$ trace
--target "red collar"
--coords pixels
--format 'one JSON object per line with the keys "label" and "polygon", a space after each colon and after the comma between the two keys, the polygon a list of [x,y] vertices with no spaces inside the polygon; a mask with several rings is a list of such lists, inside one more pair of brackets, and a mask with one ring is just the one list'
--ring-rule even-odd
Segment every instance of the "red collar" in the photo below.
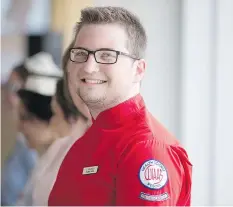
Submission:
{"label": "red collar", "polygon": [[143,99],[141,95],[139,94],[118,105],[114,107],[109,109],[102,112],[97,116],[96,120],[93,119],[93,125],[97,125],[101,127],[102,128],[114,128],[118,126],[124,125],[125,123],[130,121],[130,119],[134,118],[134,116],[139,114],[140,110],[143,108],[145,108],[145,104]]}

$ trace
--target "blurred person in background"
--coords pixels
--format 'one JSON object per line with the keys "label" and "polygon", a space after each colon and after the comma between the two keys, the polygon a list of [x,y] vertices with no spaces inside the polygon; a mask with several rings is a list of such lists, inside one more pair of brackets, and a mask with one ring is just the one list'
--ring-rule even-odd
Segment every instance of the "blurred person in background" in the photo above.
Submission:
{"label": "blurred person in background", "polygon": [[139,19],[135,15],[123,8],[117,7],[94,7],[81,10],[81,18],[76,27],[74,40],[70,46],[66,69],[69,92],[74,101],[79,96],[88,107],[92,116],[92,125],[82,138],[76,141],[65,157],[60,167],[57,178],[49,197],[49,206],[71,206],[75,205],[104,206],[122,205],[159,206],[190,206],[192,179],[191,181],[192,166],[184,149],[173,135],[153,117],[147,109],[140,91],[141,82],[145,73],[146,63],[144,59],[147,42],[146,33]]}
{"label": "blurred person in background", "polygon": [[[26,183],[31,172],[34,167],[37,160],[37,154],[35,150],[29,148],[25,142],[25,137],[21,133],[17,133],[16,142],[12,151],[5,161],[4,166],[1,177],[2,180],[1,185],[1,205],[14,205],[16,202],[20,192],[22,191]],[[8,124],[8,130],[14,130],[13,128],[14,124],[18,122],[18,111],[19,99],[17,95],[18,90],[24,87],[25,82],[28,76],[29,72],[24,63],[15,67],[11,73],[7,82],[3,87],[3,98],[5,108],[5,112],[11,119],[11,124]]]}
{"label": "blurred person in background", "polygon": [[55,181],[60,166],[67,152],[76,140],[80,138],[85,132],[88,128],[90,124],[90,117],[85,116],[75,107],[67,102],[64,92],[64,83],[63,79],[58,81],[55,95],[52,99],[51,106],[53,114],[52,118],[50,120],[50,125],[53,135],[56,139],[50,146],[46,152],[43,156],[39,161],[36,167],[33,171],[31,179],[32,187],[32,205],[39,206],[48,206],[48,201],[49,195]]}
{"label": "blurred person in background", "polygon": [[[52,116],[51,103],[52,97],[55,93],[56,89],[56,84],[59,78],[62,77],[62,71],[58,69],[54,62],[49,54],[41,52],[28,60],[26,65],[30,73],[27,79],[24,87],[17,91],[17,94],[19,98],[19,104],[18,108],[19,118],[19,131],[25,136],[26,142],[29,148],[36,150],[40,158],[44,154],[50,145],[54,140],[53,132],[51,131],[49,126],[49,122]],[[28,179],[26,186],[21,190],[20,195],[17,200],[24,198],[25,204],[21,205],[31,205],[31,197],[24,193],[28,185],[29,180]]]}
{"label": "blurred person in background", "polygon": [[[22,133],[19,132],[16,138],[16,144],[14,147],[12,152],[6,161],[2,172],[1,195],[1,204],[4,205],[15,205],[15,204],[23,190],[28,179],[38,159],[38,154],[35,148],[30,147],[29,144]],[[53,75],[55,73],[50,69],[55,70],[61,77],[62,72],[58,69],[54,63],[51,55],[45,52],[41,52],[29,58],[28,58],[20,65],[16,67],[10,75],[9,79],[4,86],[4,97],[5,105],[7,105],[7,110],[9,110],[17,123],[17,131],[21,131],[18,127],[22,124],[21,120],[19,120],[23,118],[18,115],[19,111],[19,107],[20,99],[18,96],[17,92],[21,89],[25,87],[25,83],[30,75],[37,73],[41,75],[45,74],[49,75]]]}
{"label": "blurred person in background", "polygon": [[[5,90],[4,99],[9,110],[12,110],[17,111],[17,107],[19,102],[19,99],[17,95],[17,91],[23,87],[28,76],[29,72],[26,68],[24,64],[25,63],[23,63],[16,66],[12,69],[12,71],[9,76],[8,80],[4,86],[3,86]],[[15,114],[17,114],[16,112]]]}

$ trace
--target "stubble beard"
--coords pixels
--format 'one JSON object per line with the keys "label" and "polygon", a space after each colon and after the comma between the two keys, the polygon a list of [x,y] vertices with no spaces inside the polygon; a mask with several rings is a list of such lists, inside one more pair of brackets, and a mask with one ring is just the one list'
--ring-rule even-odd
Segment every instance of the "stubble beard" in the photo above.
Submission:
{"label": "stubble beard", "polygon": [[108,98],[106,93],[99,97],[90,97],[92,96],[88,95],[88,92],[84,92],[79,89],[77,89],[77,94],[87,106],[88,107],[90,111],[94,111],[101,112],[110,108],[114,107],[114,106],[119,104],[120,102],[120,97],[112,97],[111,101],[106,99]]}
{"label": "stubble beard", "polygon": [[87,93],[89,92],[84,92],[79,89],[77,89],[77,94],[87,106],[88,106],[89,110],[94,109],[99,109],[104,107],[104,103],[107,97],[106,96],[100,97],[92,97]]}

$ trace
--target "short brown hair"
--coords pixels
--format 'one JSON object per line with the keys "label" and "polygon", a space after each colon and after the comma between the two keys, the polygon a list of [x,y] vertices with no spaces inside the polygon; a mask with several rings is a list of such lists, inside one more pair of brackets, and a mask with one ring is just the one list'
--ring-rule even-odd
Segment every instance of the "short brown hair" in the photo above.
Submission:
{"label": "short brown hair", "polygon": [[145,56],[145,52],[147,44],[147,38],[145,30],[140,21],[138,17],[124,8],[120,7],[112,7],[108,6],[110,7],[90,7],[86,8],[81,11],[81,15],[80,22],[77,23],[75,31],[75,38],[76,38],[80,30],[84,25],[95,24],[117,24],[123,27],[123,28],[128,36],[127,47],[127,48],[131,54],[138,58],[142,58]]}

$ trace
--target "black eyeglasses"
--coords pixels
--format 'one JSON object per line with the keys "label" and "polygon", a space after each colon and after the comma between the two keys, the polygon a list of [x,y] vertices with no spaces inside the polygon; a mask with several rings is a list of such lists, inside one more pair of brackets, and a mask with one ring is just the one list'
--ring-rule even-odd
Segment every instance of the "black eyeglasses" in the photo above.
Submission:
{"label": "black eyeglasses", "polygon": [[110,49],[106,48],[99,49],[95,51],[88,50],[84,48],[78,47],[76,48],[71,48],[70,51],[70,60],[73,62],[79,63],[83,63],[87,61],[90,54],[93,54],[96,62],[102,64],[113,64],[117,62],[118,58],[119,54],[120,55],[126,56],[135,60],[139,60],[139,59],[126,53]]}

